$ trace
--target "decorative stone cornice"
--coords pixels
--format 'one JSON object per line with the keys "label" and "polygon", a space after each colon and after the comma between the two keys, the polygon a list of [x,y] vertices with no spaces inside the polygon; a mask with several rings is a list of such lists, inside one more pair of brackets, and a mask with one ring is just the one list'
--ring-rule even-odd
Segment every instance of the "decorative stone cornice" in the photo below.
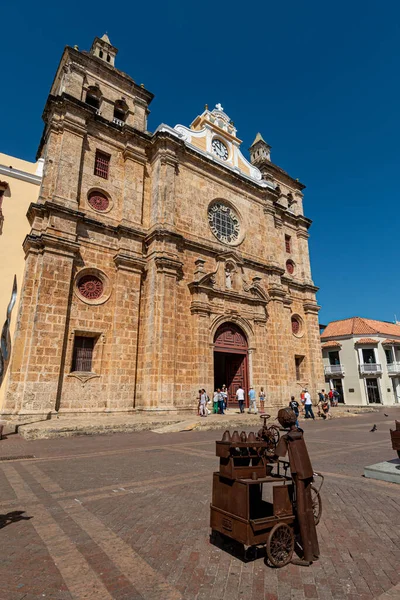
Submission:
{"label": "decorative stone cornice", "polygon": [[291,297],[290,296],[286,296],[283,300],[283,303],[285,307],[290,308],[293,303],[293,301]]}
{"label": "decorative stone cornice", "polygon": [[147,158],[144,152],[143,153],[139,152],[136,148],[129,146],[124,149],[123,153],[123,157],[125,161],[130,160],[137,162],[143,165],[147,163]]}
{"label": "decorative stone cornice", "polygon": [[273,205],[272,204],[270,205],[271,204],[264,206],[263,210],[264,214],[268,214],[274,216],[275,216],[276,212],[276,211]]}
{"label": "decorative stone cornice", "polygon": [[54,236],[45,233],[39,236],[33,235],[26,236],[23,245],[24,252],[27,254],[32,250],[34,252],[43,252],[45,251],[61,255],[72,258],[76,255],[80,247],[79,243],[65,238]]}
{"label": "decorative stone cornice", "polygon": [[115,264],[118,270],[123,270],[131,272],[139,273],[143,272],[146,265],[146,261],[142,257],[129,255],[121,253],[117,253],[113,258]]}
{"label": "decorative stone cornice", "polygon": [[308,240],[310,236],[308,232],[302,229],[298,229],[296,233],[297,237],[301,239],[305,239]]}
{"label": "decorative stone cornice", "polygon": [[268,293],[272,301],[273,300],[283,301],[286,295],[285,289],[281,286],[275,285],[271,285],[273,286],[268,287]]}
{"label": "decorative stone cornice", "polygon": [[167,228],[159,224],[158,224],[145,236],[145,244],[148,248],[153,242],[157,241],[161,241],[169,240],[174,243],[178,246],[182,247],[185,240],[183,236],[175,231]]}
{"label": "decorative stone cornice", "polygon": [[313,314],[318,315],[319,311],[320,311],[321,307],[315,303],[308,301],[310,302],[305,302],[303,303],[303,307],[305,314]]}
{"label": "decorative stone cornice", "polygon": [[199,314],[205,316],[206,316],[210,315],[211,311],[211,307],[208,302],[204,302],[196,300],[193,300],[190,307],[190,310],[192,314]]}
{"label": "decorative stone cornice", "polygon": [[43,203],[31,203],[28,209],[27,216],[28,219],[31,224],[36,216],[44,216],[50,213],[62,214],[76,219],[76,221],[81,222],[91,227],[95,227],[104,231],[108,232],[113,235],[135,237],[144,240],[146,233],[144,229],[137,226],[128,225],[123,222],[116,226],[105,223],[87,215],[81,211],[50,201],[46,201]]}
{"label": "decorative stone cornice", "polygon": [[282,283],[288,285],[289,288],[304,292],[309,292],[314,294],[318,292],[319,287],[313,285],[308,282],[303,282],[297,279],[290,278],[286,275],[281,278]]}
{"label": "decorative stone cornice", "polygon": [[181,261],[165,256],[155,256],[155,262],[158,273],[164,273],[178,277],[182,277],[183,264]]}

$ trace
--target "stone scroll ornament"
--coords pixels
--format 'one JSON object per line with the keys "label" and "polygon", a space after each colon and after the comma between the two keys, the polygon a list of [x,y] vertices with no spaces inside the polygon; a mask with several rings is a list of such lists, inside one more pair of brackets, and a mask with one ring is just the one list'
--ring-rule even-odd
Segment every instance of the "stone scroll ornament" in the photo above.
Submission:
{"label": "stone scroll ornament", "polygon": [[2,329],[0,341],[0,387],[2,383],[8,366],[11,351],[11,340],[10,329],[11,317],[12,311],[16,301],[17,293],[17,280],[15,274],[10,301],[7,308],[7,314],[5,322]]}

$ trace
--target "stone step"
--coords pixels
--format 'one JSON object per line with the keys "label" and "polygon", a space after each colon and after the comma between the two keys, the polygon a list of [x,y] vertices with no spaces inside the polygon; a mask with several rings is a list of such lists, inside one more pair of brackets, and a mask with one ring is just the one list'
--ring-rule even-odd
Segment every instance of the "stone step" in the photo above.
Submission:
{"label": "stone step", "polygon": [[[211,414],[206,417],[201,417],[194,415],[188,418],[188,413],[169,415],[152,414],[146,413],[84,415],[71,417],[63,415],[47,420],[19,425],[18,432],[23,438],[28,440],[75,436],[80,435],[94,435],[127,432],[152,431],[158,434],[197,430],[212,430],[254,427],[255,432],[261,427],[261,421],[259,415],[245,413],[241,415],[238,409],[229,409],[225,415],[217,415]],[[333,417],[345,416],[349,417],[366,412],[376,412],[377,409],[369,407],[343,407],[331,408]],[[272,415],[271,423],[276,416],[278,408],[267,408]]]}

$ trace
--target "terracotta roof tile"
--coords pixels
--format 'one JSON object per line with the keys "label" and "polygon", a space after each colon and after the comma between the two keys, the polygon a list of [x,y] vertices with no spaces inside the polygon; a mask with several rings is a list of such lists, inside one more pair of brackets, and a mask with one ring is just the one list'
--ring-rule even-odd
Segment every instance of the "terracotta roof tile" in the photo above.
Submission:
{"label": "terracotta roof tile", "polygon": [[391,345],[396,344],[400,344],[400,340],[390,339],[386,339],[382,341],[382,344],[389,344]]}
{"label": "terracotta roof tile", "polygon": [[323,348],[334,347],[341,347],[341,344],[337,341],[330,341],[323,343],[321,347]]}
{"label": "terracotta roof tile", "polygon": [[362,338],[360,339],[355,341],[355,344],[378,344],[379,340],[379,339],[366,338]]}
{"label": "terracotta roof tile", "polygon": [[350,335],[369,334],[383,334],[395,336],[400,336],[400,325],[391,323],[356,317],[337,321],[330,322],[321,335],[322,340],[333,337]]}

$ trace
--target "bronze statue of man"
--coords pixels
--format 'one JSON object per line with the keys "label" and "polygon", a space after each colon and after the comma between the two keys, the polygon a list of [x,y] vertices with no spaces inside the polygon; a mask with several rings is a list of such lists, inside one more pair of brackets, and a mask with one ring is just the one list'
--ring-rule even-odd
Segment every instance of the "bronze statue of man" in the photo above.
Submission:
{"label": "bronze statue of man", "polygon": [[291,473],[294,482],[296,494],[296,509],[304,560],[310,563],[318,559],[320,553],[317,536],[312,504],[311,487],[313,480],[313,471],[312,467],[302,432],[296,426],[296,414],[289,408],[284,408],[278,411],[278,420],[283,429],[290,429],[285,435],[281,436],[275,451],[276,458],[283,457],[288,453]]}

